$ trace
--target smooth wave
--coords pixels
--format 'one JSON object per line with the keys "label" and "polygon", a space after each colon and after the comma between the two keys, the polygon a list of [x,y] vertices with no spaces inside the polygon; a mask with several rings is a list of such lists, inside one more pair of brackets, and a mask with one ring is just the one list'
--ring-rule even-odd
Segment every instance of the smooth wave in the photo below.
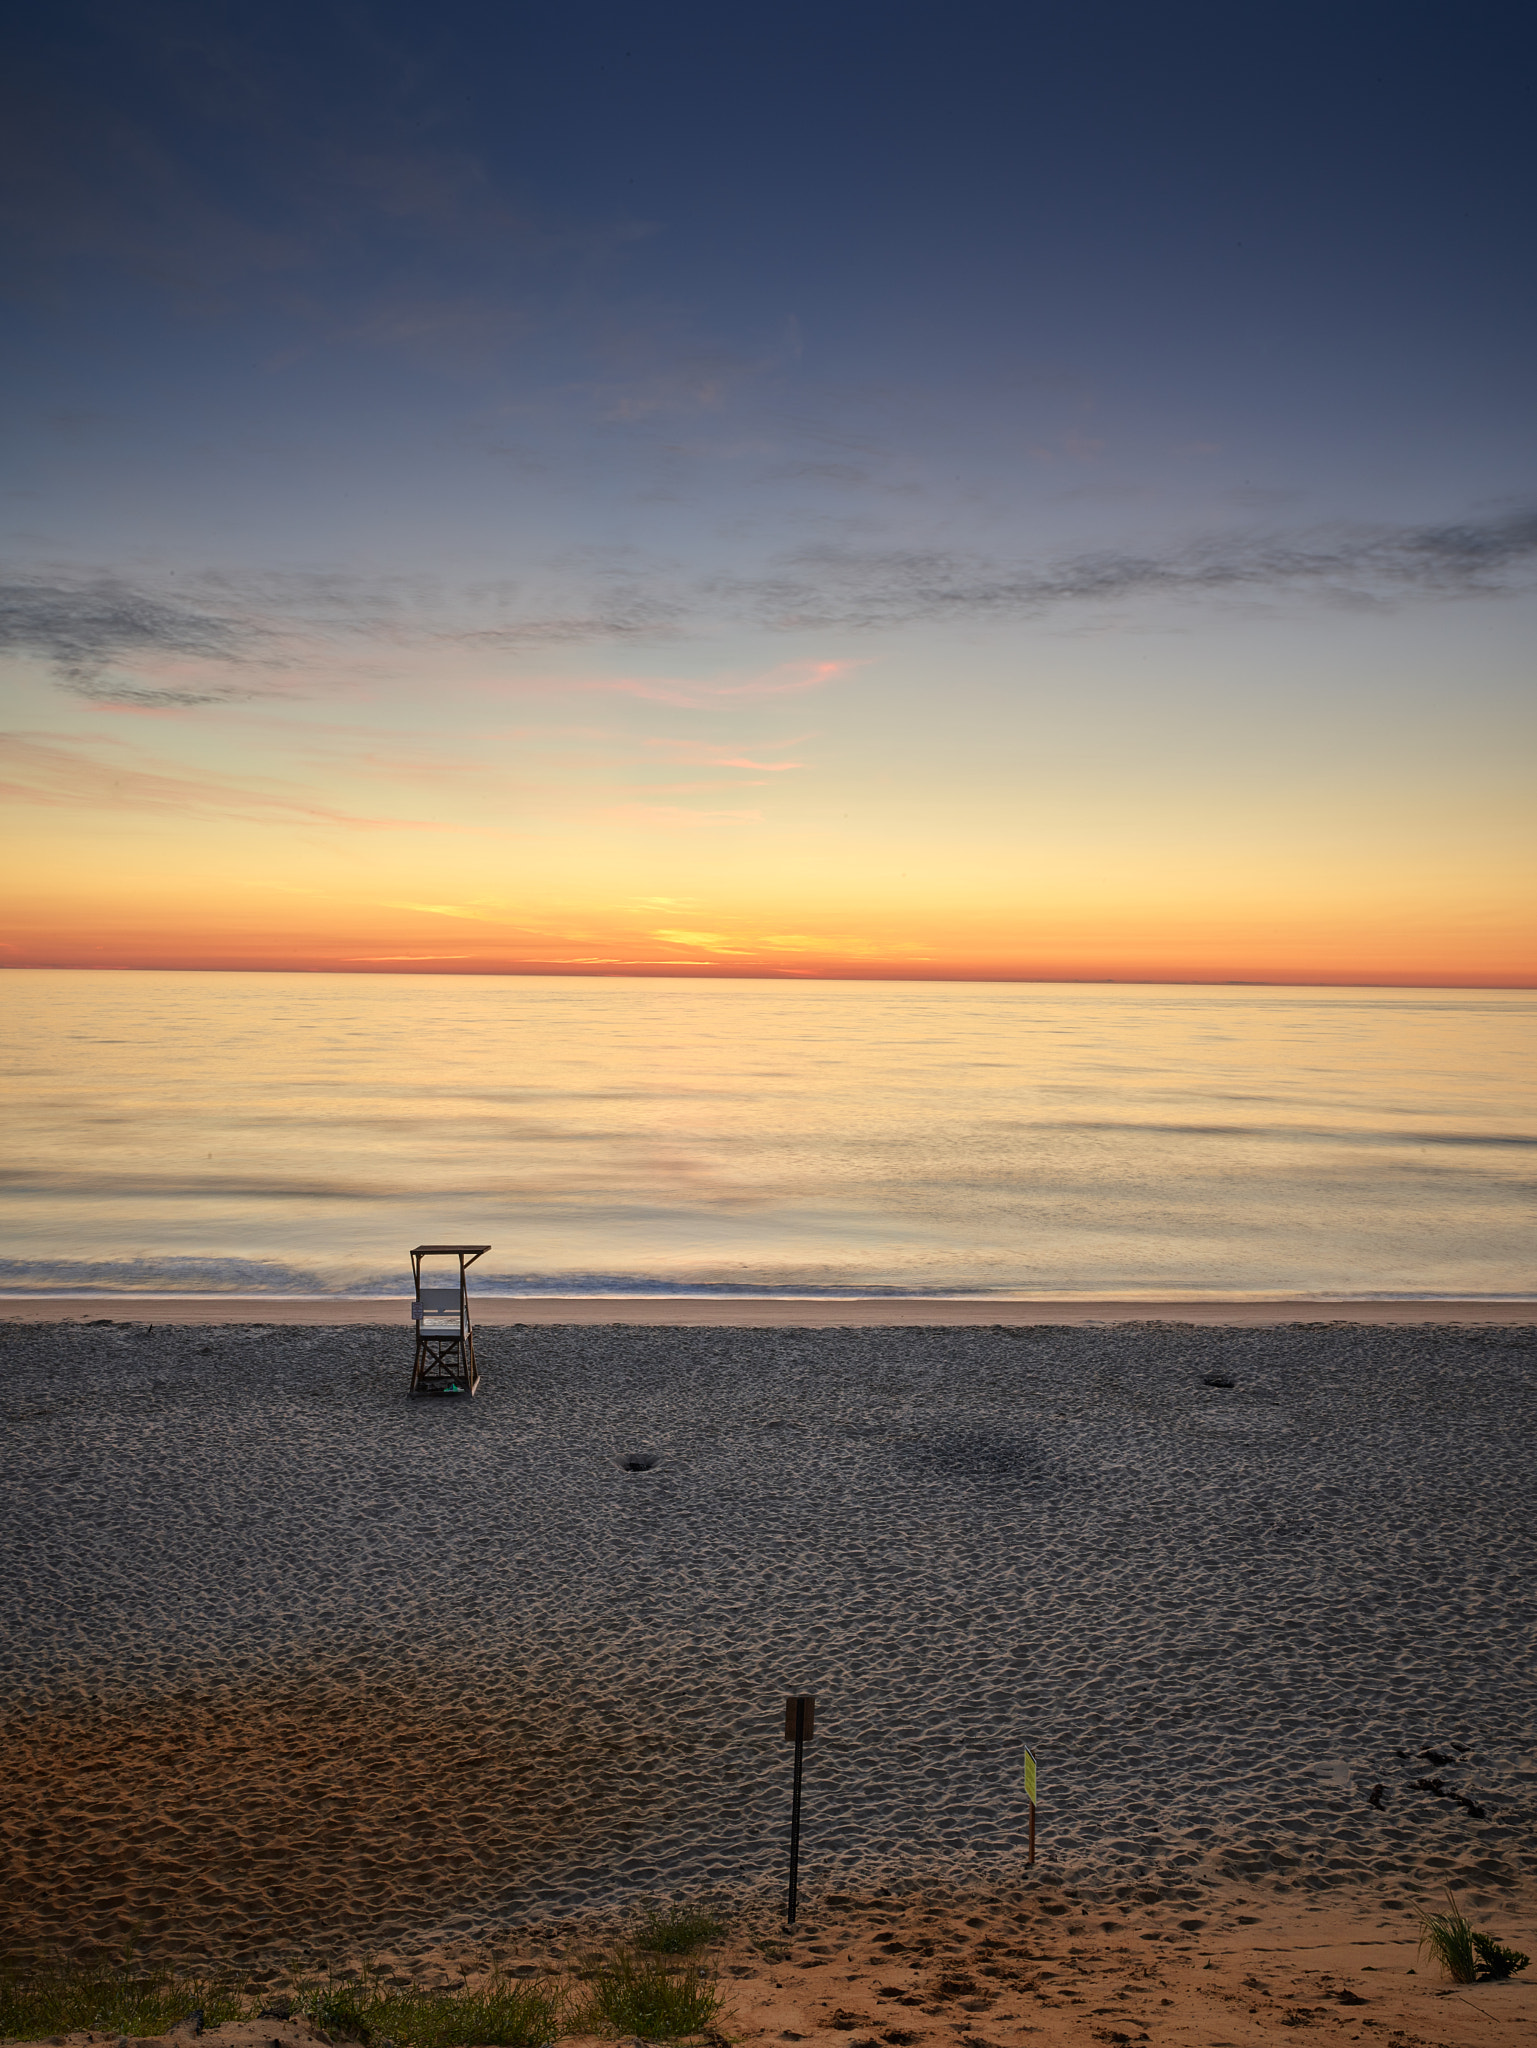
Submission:
{"label": "smooth wave", "polygon": [[1537,1134],[1518,1133],[1356,1128],[1343,1125],[1313,1127],[1285,1124],[1242,1125],[1223,1122],[1180,1122],[1143,1119],[1084,1118],[1016,1123],[1011,1128],[1045,1131],[1110,1132],[1205,1138],[1233,1138],[1267,1141],[1322,1142],[1337,1145],[1361,1145],[1411,1149],[1418,1146],[1521,1148],[1537,1149]]}
{"label": "smooth wave", "polygon": [[[200,1296],[213,1295],[348,1299],[406,1298],[411,1292],[410,1271],[373,1273],[339,1282],[321,1270],[237,1259],[217,1260],[174,1259],[94,1261],[58,1260],[0,1260],[0,1295],[78,1293]],[[475,1296],[526,1298],[581,1296],[711,1298],[899,1299],[952,1297],[957,1291],[954,1287],[820,1285],[799,1280],[732,1283],[663,1280],[647,1273],[574,1273],[471,1276]],[[986,1296],[998,1291],[981,1286],[965,1292]]]}

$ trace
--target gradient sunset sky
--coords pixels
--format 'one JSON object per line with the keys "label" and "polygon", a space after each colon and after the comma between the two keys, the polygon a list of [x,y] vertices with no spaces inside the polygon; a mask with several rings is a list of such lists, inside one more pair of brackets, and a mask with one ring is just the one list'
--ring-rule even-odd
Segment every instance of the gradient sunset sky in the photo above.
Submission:
{"label": "gradient sunset sky", "polygon": [[4,605],[6,960],[13,964],[1534,984],[1534,662],[1537,578],[1537,136],[1532,9],[1484,5],[808,4],[187,4],[59,4],[7,9]]}

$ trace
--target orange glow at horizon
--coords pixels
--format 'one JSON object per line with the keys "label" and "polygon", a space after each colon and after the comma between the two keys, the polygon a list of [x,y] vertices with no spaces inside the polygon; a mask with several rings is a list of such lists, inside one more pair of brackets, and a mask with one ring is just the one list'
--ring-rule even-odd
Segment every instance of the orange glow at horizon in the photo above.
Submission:
{"label": "orange glow at horizon", "polygon": [[[1450,913],[1418,923],[1411,941],[1400,926],[1369,915],[1345,916],[1172,912],[1144,922],[1104,906],[1069,917],[1027,905],[959,917],[942,909],[845,905],[842,916],[743,915],[720,905],[690,911],[687,924],[658,924],[656,907],[612,905],[525,920],[453,906],[303,899],[251,889],[214,902],[191,891],[172,901],[104,890],[73,897],[40,891],[11,924],[0,962],[11,966],[715,978],[1091,981],[1537,987],[1530,951],[1509,928],[1470,925]],[[795,916],[812,930],[774,929]]]}
{"label": "orange glow at horizon", "polygon": [[[320,703],[140,711],[61,700],[45,678],[22,678],[25,717],[4,741],[6,914],[0,965],[701,977],[1305,983],[1525,987],[1537,985],[1531,813],[1518,749],[1497,756],[1450,719],[1407,742],[1318,748],[1268,708],[1165,735],[1158,702],[1084,711],[1011,710],[977,682],[971,709],[908,692],[895,654],[887,662],[810,659],[687,685],[557,676],[516,686],[449,669],[425,713],[410,678],[381,676],[353,722]],[[568,722],[602,688],[624,708],[604,724]]]}

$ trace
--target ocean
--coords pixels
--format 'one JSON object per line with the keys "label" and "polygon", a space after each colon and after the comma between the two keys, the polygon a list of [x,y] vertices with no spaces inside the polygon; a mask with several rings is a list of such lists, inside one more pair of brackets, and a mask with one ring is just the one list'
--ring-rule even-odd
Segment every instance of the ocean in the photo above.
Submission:
{"label": "ocean", "polygon": [[13,970],[5,973],[5,1165],[0,1171],[0,1291],[392,1295],[409,1291],[408,1246],[424,1241],[489,1242],[474,1278],[486,1292],[1103,1297],[1521,1297],[1537,1296],[1533,1168],[1537,1158],[1537,994],[1522,991],[1006,984],[865,983]]}

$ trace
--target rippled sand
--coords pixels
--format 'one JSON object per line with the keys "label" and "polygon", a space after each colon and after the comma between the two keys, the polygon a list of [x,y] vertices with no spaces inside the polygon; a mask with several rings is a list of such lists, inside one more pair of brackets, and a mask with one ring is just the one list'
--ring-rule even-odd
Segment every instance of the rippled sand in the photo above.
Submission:
{"label": "rippled sand", "polygon": [[1104,1893],[1151,1878],[1193,1898],[1215,1881],[1426,1896],[1449,1878],[1475,1901],[1537,1877],[1535,1332],[1323,1326],[828,1330],[491,1328],[482,1337],[483,1392],[474,1402],[409,1402],[407,1330],[9,1325],[4,1329],[6,1805],[0,1871],[8,1942],[120,1942],[131,1926],[163,1951],[249,1956],[289,1941],[422,1941],[511,1919],[609,1910],[638,1894],[709,1887],[762,1897],[782,1879],[790,1763],[779,1729],[787,1690],[819,1697],[806,1789],[807,1888],[1013,1878],[1024,1854],[1023,1743],[1041,1755],[1041,1878]]}

